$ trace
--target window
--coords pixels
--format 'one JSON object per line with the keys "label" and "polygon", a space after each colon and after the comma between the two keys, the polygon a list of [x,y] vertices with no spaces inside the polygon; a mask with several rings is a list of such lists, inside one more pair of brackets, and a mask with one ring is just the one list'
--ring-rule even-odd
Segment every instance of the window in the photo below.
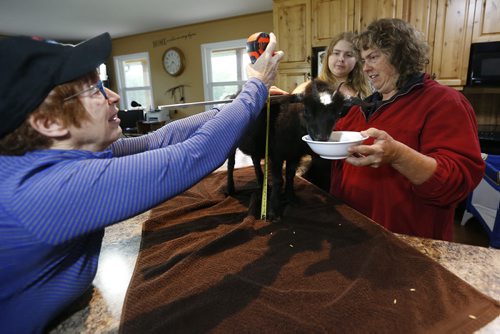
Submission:
{"label": "window", "polygon": [[[247,64],[251,62],[246,50],[246,39],[204,44],[201,47],[203,66],[204,92],[205,99],[206,101],[226,99],[230,95],[234,94],[240,90],[247,79],[246,70]],[[211,106],[207,106],[208,110]]]}
{"label": "window", "polygon": [[117,76],[117,81],[118,91],[121,97],[120,104],[120,109],[127,109],[131,107],[132,100],[141,105],[144,109],[148,110],[154,107],[152,92],[149,62],[149,57],[148,53],[138,53],[134,54],[113,57]]}

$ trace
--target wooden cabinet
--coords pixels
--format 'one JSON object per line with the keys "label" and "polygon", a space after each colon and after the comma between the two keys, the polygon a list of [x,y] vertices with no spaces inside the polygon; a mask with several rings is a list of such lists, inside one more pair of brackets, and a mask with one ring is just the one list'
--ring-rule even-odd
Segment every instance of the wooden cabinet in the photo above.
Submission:
{"label": "wooden cabinet", "polygon": [[365,30],[368,25],[375,20],[382,18],[401,18],[403,10],[403,0],[355,0],[354,11],[354,32],[360,32]]}
{"label": "wooden cabinet", "polygon": [[312,0],[312,12],[311,16],[312,30],[312,47],[327,46],[332,38],[333,37],[341,32],[354,30],[354,0]]}
{"label": "wooden cabinet", "polygon": [[365,23],[379,17],[399,17],[413,24],[418,30],[422,32],[429,46],[429,62],[424,70],[429,73],[438,81],[443,84],[460,88],[466,84],[467,71],[469,58],[475,2],[474,0],[457,1],[449,0],[407,0],[399,1],[393,0],[378,4],[376,8],[370,1],[360,1],[359,5],[355,6],[355,10],[360,9],[360,18],[366,13],[372,13],[369,21],[365,16],[365,22],[359,22],[358,27],[362,30],[366,28]]}
{"label": "wooden cabinet", "polygon": [[474,24],[473,25],[473,33],[472,42],[476,43],[479,42],[500,41],[500,0],[476,0]]}
{"label": "wooden cabinet", "polygon": [[275,0],[273,3],[273,16],[274,32],[277,37],[277,50],[283,50],[285,54],[280,63],[277,77],[274,84],[284,90],[291,92],[299,84],[304,82],[310,78],[311,64],[311,4],[310,0]]}
{"label": "wooden cabinet", "polygon": [[440,83],[460,89],[466,84],[468,66],[474,13],[475,0],[456,1],[448,0],[403,0],[403,10],[401,18],[409,22],[422,32],[430,48],[428,56],[429,62],[424,70],[429,73]]}
{"label": "wooden cabinet", "polygon": [[287,92],[291,92],[300,84],[306,81],[311,79],[311,70],[310,65],[306,67],[294,68],[290,68],[280,69],[276,80],[275,85],[282,89],[286,90]]}
{"label": "wooden cabinet", "polygon": [[273,6],[273,16],[274,32],[278,38],[277,50],[282,50],[286,53],[280,64],[280,69],[285,68],[310,67],[311,51],[311,35],[310,31],[311,27],[311,17],[310,0],[284,0],[282,1],[274,1]]}
{"label": "wooden cabinet", "polygon": [[429,62],[425,70],[433,76],[440,83],[460,89],[466,84],[467,71],[469,59],[470,47],[472,36],[472,28],[474,13],[475,0],[456,1],[448,0],[404,0],[403,13],[402,18],[411,23],[419,30],[423,33],[430,47],[429,54]]}
{"label": "wooden cabinet", "polygon": [[431,72],[439,82],[445,85],[462,88],[466,83],[471,41],[472,41],[472,28],[474,13],[474,0],[459,1],[443,0],[438,0],[435,28],[434,41],[432,47],[432,67]]}
{"label": "wooden cabinet", "polygon": [[285,50],[285,57],[280,66],[280,76],[283,72],[285,77],[277,80],[286,84],[282,87],[292,86],[302,76],[307,77],[306,68],[310,68],[311,51],[312,47],[327,46],[333,36],[344,31],[363,31],[373,21],[380,18],[394,17],[401,18],[412,23],[423,33],[430,47],[429,62],[425,70],[436,78],[440,83],[460,89],[466,82],[469,54],[474,32],[474,41],[500,40],[500,0],[333,0],[274,0],[273,8],[274,14],[274,30],[278,38],[279,49]]}
{"label": "wooden cabinet", "polygon": [[353,31],[358,32],[362,31],[373,21],[379,18],[387,18],[402,17],[404,0],[312,0],[312,10],[311,18],[312,26],[312,46],[327,46],[331,39],[333,37],[339,33],[347,31]]}
{"label": "wooden cabinet", "polygon": [[406,0],[404,3],[402,20],[409,22],[425,36],[426,40],[430,47],[429,54],[429,62],[424,69],[428,73],[432,73],[432,53],[434,42],[435,28],[437,8],[437,0]]}

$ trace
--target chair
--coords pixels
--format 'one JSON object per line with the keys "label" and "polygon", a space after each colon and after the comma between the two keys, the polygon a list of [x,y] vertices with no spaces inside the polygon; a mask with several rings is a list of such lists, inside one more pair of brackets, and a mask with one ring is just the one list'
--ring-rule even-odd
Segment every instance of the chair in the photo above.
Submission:
{"label": "chair", "polygon": [[483,155],[486,163],[486,171],[484,177],[474,191],[468,197],[466,201],[466,206],[464,214],[462,218],[461,225],[465,225],[468,220],[473,217],[477,219],[486,230],[490,240],[490,246],[494,248],[500,248],[500,164],[500,155]]}

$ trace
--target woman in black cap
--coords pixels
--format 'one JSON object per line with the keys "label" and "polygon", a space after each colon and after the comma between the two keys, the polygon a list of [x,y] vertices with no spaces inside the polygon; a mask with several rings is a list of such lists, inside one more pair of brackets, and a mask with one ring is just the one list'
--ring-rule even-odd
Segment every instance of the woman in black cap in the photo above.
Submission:
{"label": "woman in black cap", "polygon": [[265,52],[256,63],[246,68],[249,79],[236,99],[223,107],[170,123],[153,133],[140,137],[122,138],[116,105],[120,97],[100,83],[96,68],[110,56],[111,37],[106,33],[75,46],[64,45],[25,37],[6,38],[0,41],[0,308],[0,331],[4,333],[41,332],[54,317],[89,288],[96,273],[98,257],[105,227],[138,214],[186,190],[222,164],[248,124],[256,118],[263,106],[283,52],[274,52],[276,40],[273,34]]}

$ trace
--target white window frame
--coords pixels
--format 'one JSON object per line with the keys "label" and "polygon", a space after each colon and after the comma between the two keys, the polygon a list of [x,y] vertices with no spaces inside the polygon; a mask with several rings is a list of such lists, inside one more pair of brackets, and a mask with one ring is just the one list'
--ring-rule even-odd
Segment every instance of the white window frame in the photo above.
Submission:
{"label": "white window frame", "polygon": [[[203,73],[204,93],[204,97],[206,101],[213,101],[212,87],[216,86],[237,85],[241,88],[246,81],[242,78],[241,74],[244,69],[238,73],[238,81],[227,81],[214,83],[212,77],[211,55],[213,51],[222,50],[245,48],[247,40],[245,39],[237,39],[239,40],[234,40],[212,43],[202,44],[201,47]],[[240,57],[238,57],[238,62],[237,66],[241,69]],[[210,109],[212,106],[206,105],[206,110]]]}
{"label": "white window frame", "polygon": [[[129,109],[131,101],[127,101],[127,96],[126,91],[143,90],[149,90],[150,97],[150,101],[154,102],[153,96],[152,81],[150,65],[149,52],[143,52],[134,54],[122,55],[113,57],[114,61],[114,65],[116,74],[118,92],[121,97],[120,102],[120,109]],[[131,87],[129,88],[125,87],[125,78],[124,69],[122,65],[125,61],[131,60],[133,59],[145,59],[147,62],[147,67],[148,75],[150,79],[150,86],[145,86]],[[153,106],[141,106],[145,109],[148,109]]]}

